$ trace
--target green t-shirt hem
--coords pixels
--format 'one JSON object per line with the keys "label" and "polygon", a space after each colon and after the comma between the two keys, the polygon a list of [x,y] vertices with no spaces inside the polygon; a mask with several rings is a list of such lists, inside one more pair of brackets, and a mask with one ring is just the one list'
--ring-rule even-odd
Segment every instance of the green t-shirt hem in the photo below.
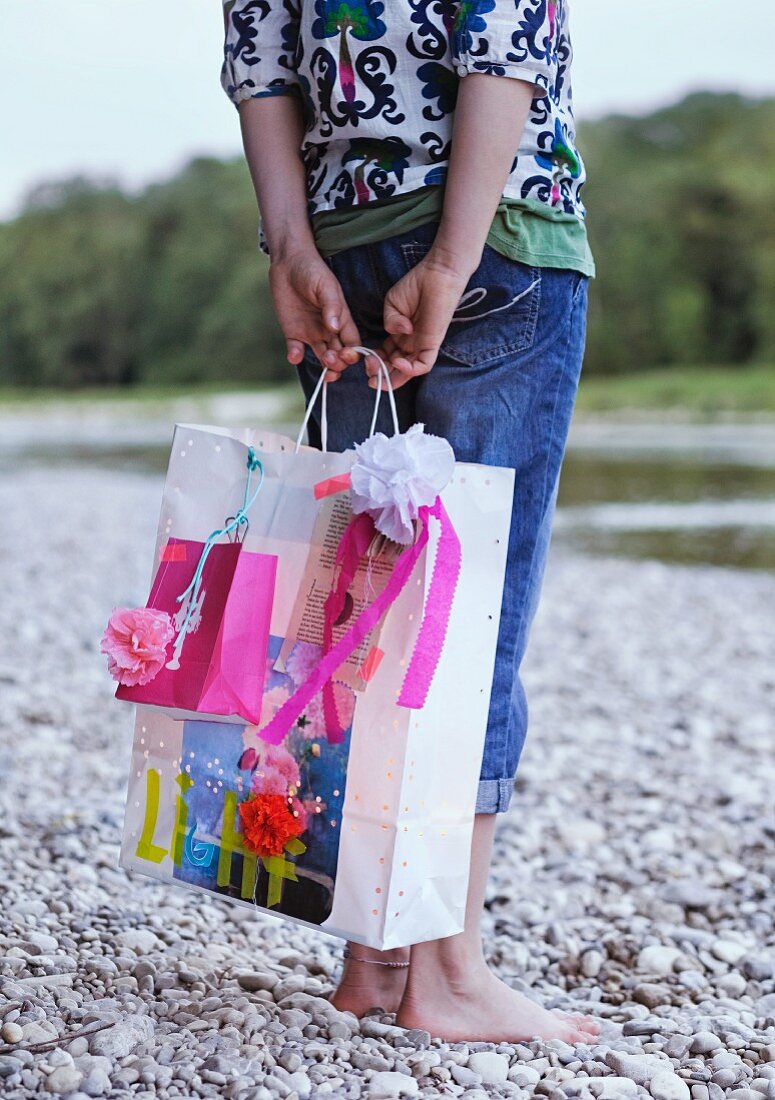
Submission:
{"label": "green t-shirt hem", "polygon": [[594,259],[585,238],[583,247],[578,241],[578,248],[560,248],[556,250],[546,250],[522,244],[517,236],[506,233],[502,235],[495,229],[495,221],[488,234],[486,243],[503,255],[529,266],[577,270],[591,278],[595,277],[596,271]]}
{"label": "green t-shirt hem", "polygon": [[[500,202],[487,237],[487,244],[502,255],[530,266],[577,270],[591,278],[595,277],[595,265],[588,241],[585,223],[578,217],[534,199],[516,199],[505,197]],[[416,228],[440,218],[443,201],[443,186],[433,185],[359,206],[340,207],[314,214],[311,220],[317,246],[322,255],[327,257],[351,247],[375,242]]]}

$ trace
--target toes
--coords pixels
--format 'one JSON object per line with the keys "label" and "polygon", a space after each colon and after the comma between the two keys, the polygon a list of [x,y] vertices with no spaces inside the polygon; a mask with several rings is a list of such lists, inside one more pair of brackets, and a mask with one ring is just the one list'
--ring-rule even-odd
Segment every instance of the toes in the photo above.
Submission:
{"label": "toes", "polygon": [[596,1042],[600,1036],[600,1032],[599,1028],[585,1020],[575,1020],[574,1025],[577,1032],[581,1035],[589,1042]]}
{"label": "toes", "polygon": [[597,1032],[588,1028],[588,1021],[583,1017],[571,1016],[565,1021],[564,1034],[560,1036],[563,1040],[571,1045],[580,1044],[586,1044],[597,1038]]}
{"label": "toes", "polygon": [[600,1029],[598,1022],[591,1017],[581,1014],[562,1012],[560,1014],[574,1030],[578,1031],[589,1037],[595,1038],[599,1036]]}
{"label": "toes", "polygon": [[599,1036],[600,1032],[599,1023],[590,1017],[581,1015],[574,1018],[579,1028],[586,1033],[594,1037]]}
{"label": "toes", "polygon": [[585,1043],[587,1036],[582,1032],[572,1023],[566,1023],[559,1037],[569,1045],[573,1046],[579,1043]]}

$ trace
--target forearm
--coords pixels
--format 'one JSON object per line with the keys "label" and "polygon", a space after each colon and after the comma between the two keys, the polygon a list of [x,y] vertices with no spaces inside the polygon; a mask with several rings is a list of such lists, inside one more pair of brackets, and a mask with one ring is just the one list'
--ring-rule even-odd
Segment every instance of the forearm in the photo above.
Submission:
{"label": "forearm", "polygon": [[299,150],[303,131],[301,106],[296,95],[276,95],[247,99],[240,104],[239,111],[244,150],[254,188],[271,257],[275,260],[296,252],[314,247],[314,239],[308,218],[305,173]]}
{"label": "forearm", "polygon": [[344,347],[361,344],[360,337],[338,282],[318,253],[308,216],[305,171],[299,152],[303,126],[300,104],[296,96],[283,94],[250,98],[239,104],[240,116],[245,154],[253,182],[272,263],[269,272],[269,285],[276,314],[286,339],[288,362],[299,365],[308,345],[322,364],[329,368],[326,379],[333,382],[354,359]]}
{"label": "forearm", "polygon": [[441,261],[470,275],[478,266],[486,239],[521,138],[535,89],[534,84],[518,79],[480,73],[469,73],[460,82],[454,120],[450,155],[442,217],[432,250]]}

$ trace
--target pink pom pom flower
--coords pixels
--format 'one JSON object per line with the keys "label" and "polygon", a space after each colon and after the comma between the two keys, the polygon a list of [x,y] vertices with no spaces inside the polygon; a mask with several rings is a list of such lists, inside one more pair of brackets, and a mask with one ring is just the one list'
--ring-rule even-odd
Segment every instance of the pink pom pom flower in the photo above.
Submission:
{"label": "pink pom pom flower", "polygon": [[167,660],[167,647],[175,636],[175,630],[170,616],[165,612],[150,608],[120,608],[113,611],[101,641],[101,652],[107,655],[109,670],[112,677],[122,685],[132,686],[148,684],[159,672]]}

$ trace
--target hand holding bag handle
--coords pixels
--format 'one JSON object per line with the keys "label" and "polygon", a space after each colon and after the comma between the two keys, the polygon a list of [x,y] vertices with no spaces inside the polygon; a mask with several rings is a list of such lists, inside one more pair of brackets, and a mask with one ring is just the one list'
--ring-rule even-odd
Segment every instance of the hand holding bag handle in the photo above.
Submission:
{"label": "hand holding bag handle", "polygon": [[[328,368],[323,368],[307,406],[296,442],[294,453],[299,453],[304,435],[316,401],[322,390],[321,405],[321,443],[323,452],[327,451],[328,434],[327,417],[327,393],[328,383],[324,382]],[[352,346],[351,350],[359,351],[363,357],[373,357],[378,361],[380,373],[385,382],[389,400],[394,434],[400,433],[395,398],[387,366],[378,354],[372,350],[362,346]],[[382,390],[380,386],[376,390],[374,409],[369,432],[369,439],[375,434]]]}

